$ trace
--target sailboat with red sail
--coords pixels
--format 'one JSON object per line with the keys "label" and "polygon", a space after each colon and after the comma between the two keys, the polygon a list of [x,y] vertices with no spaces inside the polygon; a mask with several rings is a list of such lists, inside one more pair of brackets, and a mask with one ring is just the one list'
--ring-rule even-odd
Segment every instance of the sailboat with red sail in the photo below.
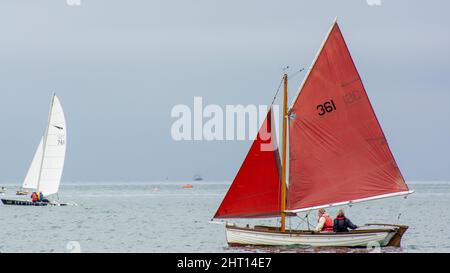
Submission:
{"label": "sailboat with red sail", "polygon": [[[294,230],[286,228],[286,217],[304,212],[308,213],[321,208],[332,207],[397,196],[405,196],[411,193],[396,163],[370,102],[360,77],[336,20],[332,25],[307,74],[289,108],[287,106],[287,90],[288,74],[284,75],[282,151],[280,159],[277,143],[272,110],[269,110],[259,132],[233,182],[216,213],[213,219],[242,218],[258,218],[281,217],[281,225],[277,227],[264,226],[240,227],[234,224],[226,224],[226,232],[227,240],[230,245],[287,245],[359,247],[375,243],[381,246],[400,246],[401,238],[409,226],[389,224],[369,224],[355,230],[343,233],[329,232],[314,232],[310,230]],[[289,163],[289,183],[287,183],[287,159]],[[287,157],[287,137],[289,137],[289,160]]]}

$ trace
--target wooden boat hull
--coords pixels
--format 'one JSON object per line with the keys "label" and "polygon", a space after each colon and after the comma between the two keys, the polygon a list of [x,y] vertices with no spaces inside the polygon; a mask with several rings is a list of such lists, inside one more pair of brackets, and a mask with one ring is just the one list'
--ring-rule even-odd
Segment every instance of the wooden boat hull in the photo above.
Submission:
{"label": "wooden boat hull", "polygon": [[5,199],[1,199],[2,203],[5,205],[9,205],[28,206],[66,206],[67,204],[62,203],[44,202],[32,202],[27,200],[23,200]]}
{"label": "wooden boat hull", "polygon": [[389,228],[357,230],[343,233],[327,232],[316,233],[311,231],[293,230],[288,230],[284,233],[280,232],[278,228],[258,226],[253,228],[247,227],[226,226],[226,235],[228,244],[232,246],[245,245],[268,246],[292,246],[315,247],[371,247],[378,246],[382,247],[389,246],[400,247],[401,237],[408,227],[399,225],[388,225],[382,224]]}

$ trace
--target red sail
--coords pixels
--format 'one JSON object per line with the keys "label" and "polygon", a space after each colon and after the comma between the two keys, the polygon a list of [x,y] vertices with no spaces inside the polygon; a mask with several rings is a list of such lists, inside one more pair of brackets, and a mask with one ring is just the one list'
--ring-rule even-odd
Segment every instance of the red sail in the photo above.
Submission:
{"label": "red sail", "polygon": [[272,111],[270,110],[267,115],[265,120],[229,190],[226,195],[216,213],[214,218],[245,218],[268,217],[276,216],[280,215],[281,208],[280,193],[281,195],[280,184],[280,160],[278,152],[275,130],[273,122]]}
{"label": "red sail", "polygon": [[297,211],[344,202],[367,200],[406,193],[408,188],[399,170],[367,96],[366,92],[337,23],[334,23],[314,63],[290,109],[289,127],[290,131],[290,152],[288,202],[288,211]]}

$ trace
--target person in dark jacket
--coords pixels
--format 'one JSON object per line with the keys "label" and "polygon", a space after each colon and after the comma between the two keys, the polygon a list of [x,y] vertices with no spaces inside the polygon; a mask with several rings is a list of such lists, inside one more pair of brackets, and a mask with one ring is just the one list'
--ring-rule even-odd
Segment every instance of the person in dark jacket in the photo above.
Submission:
{"label": "person in dark jacket", "polygon": [[359,228],[351,222],[350,219],[346,218],[344,212],[341,208],[338,212],[336,219],[334,219],[333,227],[333,231],[336,232],[346,232],[350,231],[347,229],[354,229]]}

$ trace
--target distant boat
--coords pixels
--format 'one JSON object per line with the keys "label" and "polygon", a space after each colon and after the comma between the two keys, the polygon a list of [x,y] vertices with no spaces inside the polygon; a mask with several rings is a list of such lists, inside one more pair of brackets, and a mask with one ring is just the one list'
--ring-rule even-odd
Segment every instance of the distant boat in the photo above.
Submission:
{"label": "distant boat", "polygon": [[182,185],[182,188],[186,189],[190,189],[194,187],[193,186],[192,184],[186,184]]}
{"label": "distant boat", "polygon": [[[39,144],[23,183],[22,189],[16,192],[17,195],[25,195],[29,193],[25,189],[39,193],[42,192],[45,197],[58,193],[59,188],[64,165],[66,148],[66,123],[62,107],[59,100],[56,95],[53,95],[46,130]],[[6,205],[44,206],[51,205],[67,205],[55,201],[45,202],[33,202],[25,200],[1,199],[2,203]]]}
{"label": "distant boat", "polygon": [[[239,226],[226,223],[226,237],[229,245],[259,245],[282,246],[295,245],[315,247],[366,247],[370,245],[389,246],[399,247],[403,234],[409,226],[385,224],[366,224],[372,228],[359,228],[353,231],[339,233],[333,232],[314,232],[310,230],[286,229],[286,218],[302,212],[307,216],[309,212],[322,208],[347,205],[365,201],[397,196],[405,196],[411,193],[397,165],[373,110],[360,77],[354,64],[338,25],[335,20],[288,111],[287,106],[287,87],[288,75],[284,73],[283,121],[282,156],[280,161],[271,107],[264,122],[245,159],[214,217],[215,219],[232,218],[260,218],[281,217],[281,225],[277,227],[263,226]],[[289,126],[289,188],[286,184],[287,134],[287,126]]]}
{"label": "distant boat", "polygon": [[16,190],[16,195],[27,195],[30,193],[26,190],[21,189],[17,191]]}
{"label": "distant boat", "polygon": [[5,193],[7,189],[3,186],[1,187],[0,188],[0,194],[1,194]]}
{"label": "distant boat", "polygon": [[197,174],[195,176],[194,174],[193,180],[196,181],[203,181],[203,179],[201,175]]}

